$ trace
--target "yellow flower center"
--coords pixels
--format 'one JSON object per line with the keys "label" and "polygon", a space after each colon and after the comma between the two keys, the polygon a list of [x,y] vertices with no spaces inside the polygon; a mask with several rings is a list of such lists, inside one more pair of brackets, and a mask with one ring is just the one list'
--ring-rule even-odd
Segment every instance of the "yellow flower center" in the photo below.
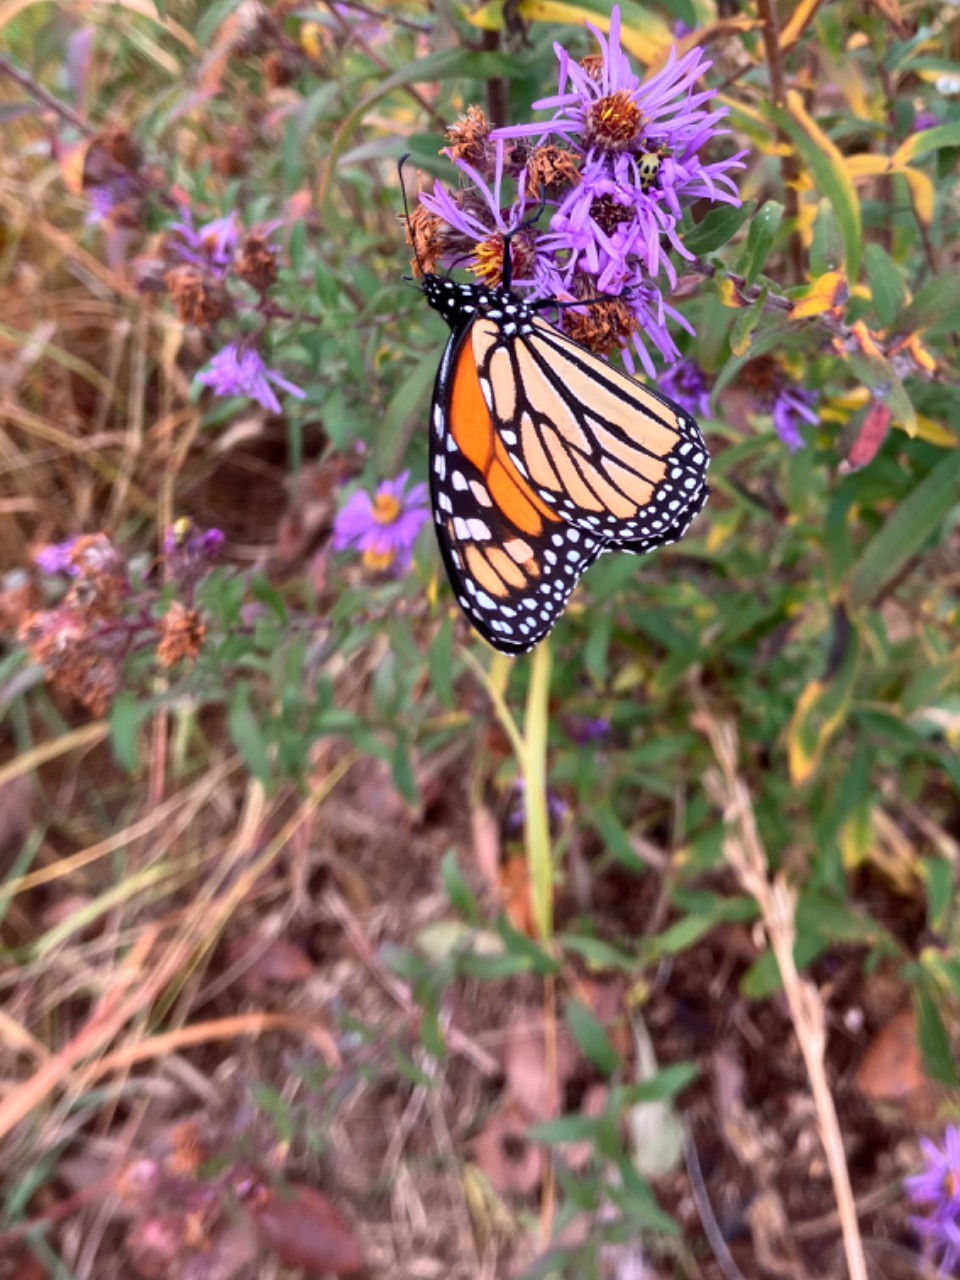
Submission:
{"label": "yellow flower center", "polygon": [[621,89],[594,102],[588,109],[586,133],[589,141],[607,150],[618,151],[626,150],[639,138],[643,115],[627,90]]}
{"label": "yellow flower center", "polygon": [[374,572],[383,572],[390,568],[395,559],[395,553],[391,550],[379,552],[369,550],[364,552],[363,557],[363,563],[366,568]]}
{"label": "yellow flower center", "polygon": [[389,493],[384,492],[376,495],[372,504],[372,512],[374,520],[379,524],[385,525],[395,523],[401,512],[401,504],[398,498]]}
{"label": "yellow flower center", "polygon": [[497,234],[475,245],[476,263],[469,268],[478,278],[491,287],[497,287],[501,282],[502,278],[504,255],[503,237]]}

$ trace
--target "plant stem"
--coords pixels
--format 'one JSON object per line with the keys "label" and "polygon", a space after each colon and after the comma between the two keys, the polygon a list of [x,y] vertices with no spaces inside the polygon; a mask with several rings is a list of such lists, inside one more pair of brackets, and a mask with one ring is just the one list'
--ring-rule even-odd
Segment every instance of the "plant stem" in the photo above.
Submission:
{"label": "plant stem", "polygon": [[25,73],[17,69],[5,58],[0,55],[0,74],[14,81],[30,95],[87,136],[93,135],[94,131],[88,124],[69,107],[44,89]]}
{"label": "plant stem", "polygon": [[[795,282],[800,283],[804,277],[804,252],[799,230],[800,204],[798,186],[800,172],[795,152],[786,135],[778,128],[777,133],[778,141],[791,147],[782,157],[782,173],[785,192],[785,207],[787,215],[793,226],[790,242],[790,262]],[[776,107],[786,107],[786,89],[780,44],[780,34],[773,0],[758,0],[758,10],[762,24],[762,34],[770,79],[772,103]]]}
{"label": "plant stem", "polygon": [[548,941],[552,935],[553,873],[549,833],[546,767],[547,732],[549,719],[548,706],[552,658],[548,642],[544,641],[534,650],[524,725],[524,749],[522,763],[525,785],[525,839],[530,877],[532,914],[538,934],[542,940]]}

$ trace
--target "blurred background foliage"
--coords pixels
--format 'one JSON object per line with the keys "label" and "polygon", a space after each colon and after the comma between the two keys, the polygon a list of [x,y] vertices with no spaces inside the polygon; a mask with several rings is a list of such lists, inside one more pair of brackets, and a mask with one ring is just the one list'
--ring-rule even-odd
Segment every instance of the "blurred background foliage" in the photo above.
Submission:
{"label": "blurred background foliage", "polygon": [[[330,528],[347,495],[406,469],[425,479],[429,398],[447,330],[410,284],[396,161],[453,184],[444,131],[473,103],[498,124],[522,121],[555,83],[555,40],[579,58],[595,48],[583,20],[609,23],[610,5],[542,0],[481,4],[259,5],[237,0],[56,4],[0,0],[0,221],[3,621],[5,920],[6,1128],[11,1154],[5,1229],[50,1208],[42,1193],[84,1132],[102,1136],[133,1112],[127,1075],[110,1102],[91,1063],[119,1045],[128,1071],[143,1040],[211,1018],[198,995],[224,989],[222,945],[272,919],[271,936],[296,934],[317,968],[334,949],[309,908],[322,863],[356,910],[395,913],[372,932],[378,974],[410,991],[408,1039],[390,1022],[381,1058],[367,1052],[378,1018],[328,977],[340,1075],[381,1074],[417,1090],[449,1052],[451,991],[480,1002],[551,993],[589,1079],[612,1082],[598,1117],[560,1092],[538,1135],[547,1145],[587,1140],[595,1157],[589,1179],[555,1169],[539,1213],[594,1214],[587,1239],[546,1252],[516,1244],[537,1234],[519,1211],[509,1229],[472,1182],[464,1194],[487,1258],[524,1257],[532,1275],[593,1274],[624,1223],[668,1230],[622,1120],[683,1090],[723,1026],[777,998],[781,975],[752,930],[759,909],[728,869],[710,723],[736,726],[739,769],[770,866],[796,886],[796,963],[866,1015],[846,1030],[862,1050],[892,1014],[912,1007],[926,1081],[955,1086],[955,1004],[960,991],[955,908],[960,831],[960,423],[957,154],[960,149],[960,11],[950,4],[621,3],[625,46],[639,67],[656,70],[672,46],[706,48],[734,147],[749,148],[740,210],[686,211],[676,304],[697,332],[678,341],[710,381],[711,502],[684,541],[649,558],[607,557],[590,570],[550,640],[549,688],[534,689],[533,659],[501,660],[470,635],[447,590],[429,528],[419,536],[409,574],[385,577],[330,549]],[[107,706],[93,711],[67,694],[23,637],[24,611],[56,607],[54,586],[31,562],[36,548],[104,530],[127,562],[147,636],[178,590],[162,573],[164,533],[181,516],[225,532],[225,553],[190,594],[205,629],[195,662],[164,669],[154,643],[131,643]],[[279,249],[269,300],[241,291],[222,331],[186,326],[165,294],[161,243],[188,208],[197,227],[232,214]],[[266,364],[303,391],[271,414],[247,398],[214,396],[193,379],[227,338],[256,332]],[[141,994],[122,1021],[39,1086],[41,1063],[90,1032],[109,970],[160,930],[134,966]],[[811,392],[819,420],[791,452],[774,429],[770,383]],[[49,1231],[30,1247],[45,1275],[117,1274]],[[521,779],[550,807],[550,863],[525,865]],[[621,1044],[586,989],[599,973],[619,975],[634,1037]],[[288,1068],[257,1062],[259,1111],[290,1127]],[[196,794],[213,810],[146,854],[150,823]],[[704,1024],[668,1034],[655,1009],[671,980]],[[306,834],[346,786],[342,807],[372,821],[359,831],[338,811],[329,848]],[[360,845],[359,865],[380,887],[351,901],[338,860]],[[653,1025],[664,1072],[640,1068],[640,1009]],[[538,939],[529,904],[550,897],[557,935]],[[709,1251],[688,1221],[693,1253],[665,1253],[684,1274]],[[85,980],[57,1013],[57,980],[79,964]],[[213,1079],[225,1047],[216,1043],[190,1059]],[[296,1265],[284,1232],[276,1255]]]}

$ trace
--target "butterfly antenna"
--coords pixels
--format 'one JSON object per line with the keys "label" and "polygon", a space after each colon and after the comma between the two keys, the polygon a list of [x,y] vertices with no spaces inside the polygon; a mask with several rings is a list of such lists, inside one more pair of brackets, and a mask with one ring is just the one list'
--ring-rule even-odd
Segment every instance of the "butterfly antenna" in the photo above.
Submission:
{"label": "butterfly antenna", "polygon": [[427,274],[419,254],[416,238],[411,229],[411,217],[405,187],[403,171],[403,166],[410,158],[410,153],[406,153],[398,160],[398,176],[403,204],[405,221],[409,240],[414,250],[414,254],[421,277]]}
{"label": "butterfly antenna", "polygon": [[507,290],[511,287],[512,277],[512,261],[511,240],[520,232],[532,226],[538,222],[544,211],[546,204],[546,193],[545,184],[541,182],[539,190],[540,198],[537,210],[531,217],[523,221],[510,231],[504,234],[504,258],[501,279],[501,288]]}

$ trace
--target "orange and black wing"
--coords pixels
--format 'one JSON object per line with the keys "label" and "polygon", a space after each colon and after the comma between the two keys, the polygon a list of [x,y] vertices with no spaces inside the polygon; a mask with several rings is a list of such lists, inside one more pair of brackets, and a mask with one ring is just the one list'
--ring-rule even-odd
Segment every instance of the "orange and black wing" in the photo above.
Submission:
{"label": "orange and black wing", "polygon": [[538,317],[518,327],[516,335],[505,336],[503,320],[489,315],[472,325],[473,354],[496,438],[537,499],[563,521],[617,549],[641,553],[677,539],[706,501],[707,449],[695,420],[679,406],[607,364]]}
{"label": "orange and black wing", "polygon": [[[482,384],[476,352],[489,355],[490,329],[499,332],[492,321],[475,318],[453,334],[447,344],[435,386],[430,434],[430,476],[435,522],[443,560],[458,602],[476,629],[494,648],[511,655],[529,651],[548,633],[561,614],[581,575],[603,549],[605,540],[570,519],[542,496],[531,482],[524,463],[511,444],[511,427],[501,420],[495,424],[490,408],[489,363]],[[514,344],[506,338],[501,349],[508,353]],[[506,407],[502,388],[497,413]]]}

